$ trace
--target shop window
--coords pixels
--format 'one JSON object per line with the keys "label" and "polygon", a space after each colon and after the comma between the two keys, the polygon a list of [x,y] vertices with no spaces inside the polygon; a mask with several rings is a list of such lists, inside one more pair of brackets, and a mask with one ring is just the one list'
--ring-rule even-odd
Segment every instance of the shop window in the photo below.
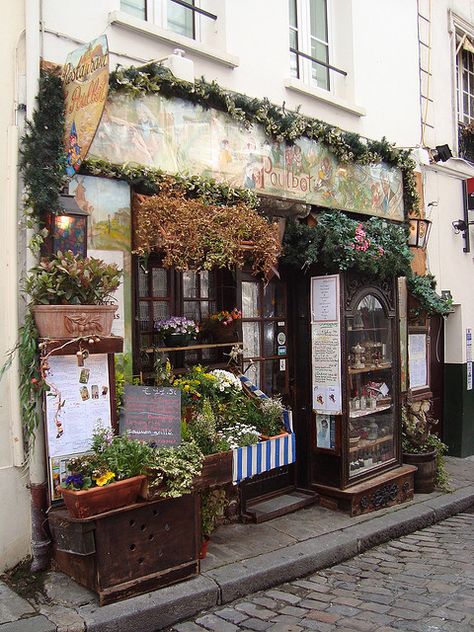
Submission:
{"label": "shop window", "polygon": [[218,17],[202,8],[196,0],[121,0],[121,10],[137,18],[148,21],[180,35],[193,39],[199,39],[199,33],[201,26],[201,21],[206,20],[213,23]]}
{"label": "shop window", "polygon": [[244,373],[268,395],[280,394],[284,395],[288,392],[287,325],[286,286],[284,282],[275,278],[266,285],[264,281],[242,273],[240,286],[242,317],[242,333]]}
{"label": "shop window", "polygon": [[[198,272],[189,271],[181,272],[163,268],[159,257],[150,257],[146,265],[136,262],[135,283],[135,372],[151,373],[153,369],[154,354],[146,350],[159,346],[161,342],[156,332],[156,322],[174,316],[185,316],[201,324],[210,315],[223,308],[230,309],[236,305],[236,290],[231,274],[224,271],[208,271],[202,270]],[[177,369],[200,362],[213,365],[222,364],[222,349],[217,352],[212,349],[198,349],[173,354],[171,361]]]}
{"label": "shop window", "polygon": [[327,0],[289,0],[289,30],[290,52],[290,72],[291,76],[302,80],[309,85],[318,87],[326,90],[330,90],[329,59],[329,45],[328,22]]}
{"label": "shop window", "polygon": [[472,161],[474,156],[474,149],[472,129],[474,121],[474,36],[463,31],[456,31],[456,55],[455,59],[456,67],[457,116],[458,124],[458,148],[460,156]]}

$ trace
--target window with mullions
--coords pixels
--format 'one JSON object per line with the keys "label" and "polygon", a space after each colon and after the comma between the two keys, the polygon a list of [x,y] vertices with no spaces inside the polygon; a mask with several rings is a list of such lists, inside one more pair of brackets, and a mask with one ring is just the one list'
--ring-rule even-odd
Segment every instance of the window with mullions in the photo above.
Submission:
{"label": "window with mullions", "polygon": [[456,58],[457,72],[457,88],[458,110],[458,119],[460,123],[469,124],[474,120],[474,54],[462,46]]}
{"label": "window with mullions", "polygon": [[290,72],[291,76],[301,79],[306,83],[328,90],[330,89],[329,68],[329,48],[327,0],[289,0],[289,30],[290,52]]}
{"label": "window with mullions", "polygon": [[[223,308],[230,309],[236,304],[236,290],[231,274],[224,271],[208,271],[202,270],[198,272],[189,271],[181,272],[163,268],[159,257],[151,257],[145,266],[137,264],[135,275],[136,298],[135,303],[135,370],[147,374],[153,371],[153,354],[145,350],[160,346],[161,342],[156,332],[156,323],[171,316],[182,315],[201,323],[210,315]],[[222,350],[216,350],[211,348],[173,353],[171,360],[174,367],[179,368],[198,363],[217,365],[226,361],[222,354]]]}
{"label": "window with mullions", "polygon": [[287,368],[287,326],[286,287],[284,282],[274,279],[267,284],[263,281],[249,275],[242,274],[241,285],[242,333],[244,364],[244,372],[259,388],[269,396],[278,394],[285,395],[288,391]]}
{"label": "window with mullions", "polygon": [[214,17],[196,6],[195,0],[121,0],[121,10],[135,17],[152,22],[164,28],[192,39],[196,39],[196,19],[197,15],[202,14]]}

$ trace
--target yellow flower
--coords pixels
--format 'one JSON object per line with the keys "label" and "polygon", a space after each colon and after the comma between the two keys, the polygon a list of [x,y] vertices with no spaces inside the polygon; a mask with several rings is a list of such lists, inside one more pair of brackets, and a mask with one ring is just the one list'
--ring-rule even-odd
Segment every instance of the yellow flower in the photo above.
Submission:
{"label": "yellow flower", "polygon": [[195,371],[200,373],[201,371],[202,373],[202,368],[198,366],[196,366],[195,369]]}
{"label": "yellow flower", "polygon": [[189,385],[185,385],[184,388],[185,391],[189,391],[190,389]]}
{"label": "yellow flower", "polygon": [[115,476],[114,472],[109,471],[99,477],[95,477],[92,479],[96,482],[97,486],[101,486],[100,487],[104,486],[112,480]]}

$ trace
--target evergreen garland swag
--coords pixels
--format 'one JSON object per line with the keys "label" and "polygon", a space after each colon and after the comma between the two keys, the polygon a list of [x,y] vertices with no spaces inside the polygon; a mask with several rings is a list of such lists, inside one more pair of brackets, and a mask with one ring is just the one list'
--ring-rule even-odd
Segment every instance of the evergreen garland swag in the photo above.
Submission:
{"label": "evergreen garland swag", "polygon": [[382,219],[372,218],[365,222],[359,222],[340,211],[318,214],[316,225],[311,227],[302,223],[290,222],[285,232],[283,258],[286,263],[305,270],[312,265],[318,263],[328,271],[353,270],[383,278],[408,275],[410,271],[411,254],[407,241],[406,227],[389,223]]}
{"label": "evergreen garland swag", "polygon": [[367,164],[383,161],[392,166],[399,167],[403,175],[405,212],[418,213],[419,196],[417,192],[414,171],[415,164],[408,150],[399,149],[387,141],[385,137],[378,141],[363,138],[356,133],[344,131],[320,120],[306,116],[297,111],[287,111],[284,106],[273,105],[267,98],[261,99],[249,97],[243,94],[230,92],[220,87],[215,81],[208,82],[203,78],[197,79],[194,84],[176,78],[168,69],[154,62],[140,67],[119,68],[110,75],[110,91],[127,92],[132,95],[141,95],[149,93],[159,93],[165,97],[184,99],[200,105],[205,108],[213,108],[226,112],[236,121],[246,127],[256,124],[262,125],[266,134],[276,140],[291,142],[303,136],[320,142],[328,147],[338,160],[344,163],[351,162]]}

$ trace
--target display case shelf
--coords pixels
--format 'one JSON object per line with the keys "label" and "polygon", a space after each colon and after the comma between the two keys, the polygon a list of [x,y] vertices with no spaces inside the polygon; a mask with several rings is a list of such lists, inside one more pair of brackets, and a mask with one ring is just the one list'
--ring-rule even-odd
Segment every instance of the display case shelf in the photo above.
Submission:
{"label": "display case shelf", "polygon": [[386,436],[373,440],[359,440],[358,445],[349,447],[349,453],[355,453],[364,450],[372,449],[383,444],[388,442],[393,441],[393,435],[386,435]]}
{"label": "display case shelf", "polygon": [[219,343],[199,344],[186,346],[174,347],[152,347],[139,350],[143,353],[168,352],[189,351],[229,347],[238,346],[242,346],[244,343],[237,341],[231,341],[233,342]]}
{"label": "display case shelf", "polygon": [[367,409],[355,411],[351,411],[349,415],[349,419],[354,419],[363,417],[384,411],[390,409],[392,404],[388,403],[380,406],[378,406],[374,409]]}
{"label": "display case shelf", "polygon": [[376,372],[385,370],[393,368],[391,363],[382,363],[384,364],[379,364],[379,366],[370,367],[366,367],[358,369],[352,368],[349,369],[349,375],[353,375],[372,372]]}

